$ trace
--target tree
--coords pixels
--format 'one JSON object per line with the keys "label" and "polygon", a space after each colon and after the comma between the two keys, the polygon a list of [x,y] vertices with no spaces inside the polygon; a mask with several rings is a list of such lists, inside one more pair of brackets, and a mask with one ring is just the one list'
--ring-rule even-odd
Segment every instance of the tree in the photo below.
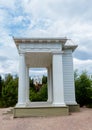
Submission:
{"label": "tree", "polygon": [[85,72],[81,72],[83,73],[78,77],[75,79],[75,84],[76,96],[76,100],[78,104],[79,102],[80,106],[83,106],[91,103],[92,101],[92,92],[91,81],[87,75],[87,72],[83,71]]}
{"label": "tree", "polygon": [[18,97],[17,99],[18,95],[17,97],[18,93],[18,78],[13,79],[12,75],[8,74],[10,75],[7,75],[4,82],[5,82],[3,87],[2,90],[2,97],[3,103],[2,103],[4,107],[14,106],[16,104]]}
{"label": "tree", "polygon": [[2,77],[0,75],[0,98],[2,95]]}
{"label": "tree", "polygon": [[38,92],[34,91],[36,90],[31,89],[30,92],[30,100],[32,101],[36,101],[34,102],[39,101],[47,101],[47,96],[48,98],[47,93],[47,84],[44,84]]}
{"label": "tree", "polygon": [[31,89],[35,90],[33,89],[35,89],[33,81],[34,80],[30,78],[29,81],[30,90]]}
{"label": "tree", "polygon": [[78,72],[77,68],[74,72],[74,79],[75,81],[78,77]]}
{"label": "tree", "polygon": [[43,76],[42,79],[42,84],[46,84],[47,82],[47,76]]}

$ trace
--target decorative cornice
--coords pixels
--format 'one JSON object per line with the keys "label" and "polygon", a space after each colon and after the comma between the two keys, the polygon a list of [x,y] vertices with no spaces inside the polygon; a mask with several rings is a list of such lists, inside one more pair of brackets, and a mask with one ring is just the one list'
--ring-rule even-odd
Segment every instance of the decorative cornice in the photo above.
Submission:
{"label": "decorative cornice", "polygon": [[66,50],[71,49],[73,51],[79,46],[77,45],[65,45],[64,47],[63,45],[63,50]]}
{"label": "decorative cornice", "polygon": [[19,45],[23,44],[27,45],[25,44],[31,44],[29,45],[34,44],[34,45],[37,44],[43,44],[44,46],[44,43],[51,44],[55,43],[53,44],[57,43],[55,44],[61,43],[62,45],[62,49],[64,50],[71,49],[73,52],[77,47],[77,45],[70,45],[72,44],[68,45],[66,44],[69,39],[65,38],[67,37],[59,38],[19,38],[13,37],[15,43],[18,49],[19,47]]}
{"label": "decorative cornice", "polygon": [[33,44],[35,43],[27,44],[28,43],[24,44],[20,44],[18,47],[19,52],[47,52],[60,51],[62,50],[62,47],[60,43],[54,43],[56,44],[48,43],[44,44],[42,43],[36,44],[38,43]]}
{"label": "decorative cornice", "polygon": [[67,38],[65,37],[63,38],[13,38],[16,44],[17,45],[23,43],[60,43],[65,44],[67,40]]}

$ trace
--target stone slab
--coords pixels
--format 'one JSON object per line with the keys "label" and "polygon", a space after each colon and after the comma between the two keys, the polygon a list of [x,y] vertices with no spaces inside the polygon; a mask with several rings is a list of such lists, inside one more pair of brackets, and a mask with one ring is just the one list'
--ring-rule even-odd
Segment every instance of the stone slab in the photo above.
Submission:
{"label": "stone slab", "polygon": [[14,110],[13,114],[14,112],[14,117],[29,117],[44,116],[62,116],[69,115],[69,110],[67,106],[65,107],[43,107],[45,108],[40,107],[36,108],[38,107],[30,108],[32,107],[26,108],[28,107],[20,108],[16,108],[15,106]]}
{"label": "stone slab", "polygon": [[80,110],[80,108],[78,104],[74,105],[67,105],[69,108],[69,112],[79,112]]}

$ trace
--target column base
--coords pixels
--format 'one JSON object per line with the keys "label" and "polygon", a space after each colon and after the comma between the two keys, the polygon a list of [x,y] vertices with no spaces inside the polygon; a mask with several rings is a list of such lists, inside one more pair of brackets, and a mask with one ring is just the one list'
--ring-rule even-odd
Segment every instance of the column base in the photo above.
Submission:
{"label": "column base", "polygon": [[15,107],[19,107],[17,108],[22,107],[26,107],[27,105],[27,103],[23,103],[25,104],[21,103],[19,104],[18,102]]}
{"label": "column base", "polygon": [[52,106],[62,107],[66,107],[66,104],[64,103],[60,104],[62,103],[52,103]]}
{"label": "column base", "polygon": [[47,103],[52,104],[52,101],[48,100],[47,99]]}

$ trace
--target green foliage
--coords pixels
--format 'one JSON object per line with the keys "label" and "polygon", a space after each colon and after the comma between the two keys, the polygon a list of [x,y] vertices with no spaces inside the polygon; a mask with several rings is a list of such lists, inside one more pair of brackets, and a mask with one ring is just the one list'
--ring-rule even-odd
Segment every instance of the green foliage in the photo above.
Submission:
{"label": "green foliage", "polygon": [[0,75],[0,98],[2,94],[2,77]]}
{"label": "green foliage", "polygon": [[37,92],[33,89],[30,90],[30,100],[33,101],[47,101],[47,84],[44,84],[38,92]]}
{"label": "green foliage", "polygon": [[42,84],[47,84],[47,76],[43,76],[42,79]]}
{"label": "green foliage", "polygon": [[29,85],[32,90],[36,90],[35,89],[33,82],[33,79],[29,79]]}
{"label": "green foliage", "polygon": [[77,76],[77,78],[75,80],[75,84],[76,96],[76,100],[78,104],[79,102],[80,106],[82,106],[87,105],[92,103],[92,90],[91,81],[87,75],[87,72],[81,72],[83,73],[79,76]]}
{"label": "green foliage", "polygon": [[16,104],[18,97],[17,98],[18,88],[18,78],[13,79],[12,75],[8,74],[10,75],[6,76],[4,83],[4,85],[2,89],[2,106],[5,107],[14,106]]}
{"label": "green foliage", "polygon": [[[14,78],[13,77],[11,74],[8,74],[3,81],[0,75],[0,96],[1,94],[0,99],[0,107],[6,107],[15,106],[17,102],[18,98],[18,77]],[[40,87],[39,91],[36,91],[35,86],[33,83],[33,80],[31,79],[29,79],[30,89],[30,97],[31,101],[47,101],[47,84],[44,83],[47,83],[47,77],[43,76],[43,84],[41,88]]]}
{"label": "green foliage", "polygon": [[39,91],[36,90],[36,86],[33,84],[33,80],[30,79],[30,100],[35,102],[38,101],[47,101],[47,77],[45,76],[43,76],[42,81],[42,85],[39,90]]}
{"label": "green foliage", "polygon": [[[13,76],[9,74],[5,78],[5,80],[2,79],[0,75],[0,107],[6,107],[13,106],[17,103],[18,95],[18,77],[14,78],[13,77]],[[74,74],[76,95],[76,100],[78,104],[79,102],[80,106],[82,106],[86,105],[88,107],[92,107],[92,82],[87,75],[86,71],[81,73],[83,74],[79,75],[77,69]],[[33,80],[30,79],[29,82],[30,80],[30,100],[33,101],[47,101],[48,94],[47,93],[47,77],[45,76],[43,76],[42,81],[42,85],[39,90],[40,91],[36,91],[35,85],[33,84]]]}
{"label": "green foliage", "polygon": [[78,72],[77,68],[74,72],[74,79],[75,81],[78,77]]}

